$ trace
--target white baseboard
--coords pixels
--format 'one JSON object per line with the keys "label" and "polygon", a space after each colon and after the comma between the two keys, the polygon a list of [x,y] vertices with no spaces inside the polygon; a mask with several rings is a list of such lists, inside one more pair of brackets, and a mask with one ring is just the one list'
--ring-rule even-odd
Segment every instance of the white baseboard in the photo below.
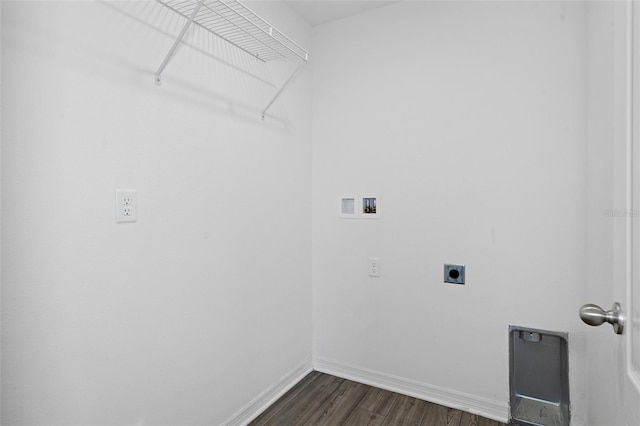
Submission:
{"label": "white baseboard", "polygon": [[270,387],[263,392],[229,419],[222,425],[233,426],[244,426],[248,424],[258,416],[308,374],[313,371],[311,361],[307,361],[298,367],[288,373],[275,384]]}
{"label": "white baseboard", "polygon": [[339,362],[314,357],[313,364],[314,370],[402,394],[410,396],[498,421],[504,423],[508,423],[509,413],[508,403],[491,400],[481,397],[449,389],[431,385],[384,373],[347,365]]}

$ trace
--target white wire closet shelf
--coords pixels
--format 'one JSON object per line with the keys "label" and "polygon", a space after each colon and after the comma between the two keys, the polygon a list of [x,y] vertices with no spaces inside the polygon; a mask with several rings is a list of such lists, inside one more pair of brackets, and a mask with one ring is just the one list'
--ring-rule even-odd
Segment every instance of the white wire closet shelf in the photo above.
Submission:
{"label": "white wire closet shelf", "polygon": [[[291,58],[301,58],[304,62],[309,62],[309,52],[282,33],[247,7],[237,0],[156,0],[161,4],[185,18],[187,21],[155,75],[156,84],[160,84],[162,72],[174,55],[190,26],[194,24],[212,33],[259,60],[265,62],[273,60],[287,60]],[[275,96],[262,112],[263,119],[266,111],[298,72],[299,67],[277,92]]]}
{"label": "white wire closet shelf", "polygon": [[[202,28],[215,34],[248,53],[265,62],[274,59],[286,59],[295,55],[306,61],[309,59],[309,53],[296,43],[237,0],[205,0],[193,18],[193,22]],[[195,0],[157,0],[162,4],[186,18],[190,18],[199,3]]]}

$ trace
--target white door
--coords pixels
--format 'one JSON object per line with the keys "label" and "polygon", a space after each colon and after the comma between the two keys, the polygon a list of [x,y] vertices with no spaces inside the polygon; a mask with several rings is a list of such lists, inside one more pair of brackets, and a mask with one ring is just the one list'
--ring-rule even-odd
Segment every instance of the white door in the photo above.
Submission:
{"label": "white door", "polygon": [[625,188],[625,193],[615,196],[622,196],[627,206],[627,214],[624,223],[615,231],[614,244],[618,249],[614,251],[615,261],[625,266],[615,270],[620,272],[614,276],[613,289],[614,300],[621,303],[626,314],[624,334],[615,337],[618,362],[617,374],[619,398],[622,404],[621,419],[626,425],[640,425],[640,226],[640,98],[640,52],[640,2],[636,0],[618,4],[620,11],[616,13],[616,19],[620,21],[620,40],[618,44],[621,48],[620,57],[624,57],[625,61],[620,61],[620,69],[616,76],[617,85],[616,114],[617,143],[624,144],[626,148],[626,184],[619,186]]}
{"label": "white door", "polygon": [[[595,330],[586,330],[589,371],[588,403],[590,412],[588,426],[640,425],[640,97],[640,0],[613,1],[614,44],[613,61],[613,82],[604,82],[613,88],[612,104],[613,110],[613,215],[614,223],[612,232],[613,238],[611,266],[611,282],[601,283],[602,287],[611,286],[611,300],[588,300],[610,310],[612,302],[619,302],[624,311],[625,321],[623,334],[614,334],[612,326],[605,324]],[[601,290],[589,293],[601,296],[610,292]]]}
{"label": "white door", "polygon": [[625,137],[631,159],[629,162],[632,172],[628,173],[627,200],[632,209],[627,221],[627,251],[626,255],[629,265],[626,279],[614,283],[614,297],[625,302],[627,316],[627,332],[623,335],[618,344],[619,358],[622,363],[618,371],[618,379],[621,385],[624,419],[628,425],[640,425],[640,1],[636,0],[626,4],[624,15],[627,19],[627,28],[626,47],[628,52],[627,59],[626,86],[627,99],[626,104],[626,126]]}

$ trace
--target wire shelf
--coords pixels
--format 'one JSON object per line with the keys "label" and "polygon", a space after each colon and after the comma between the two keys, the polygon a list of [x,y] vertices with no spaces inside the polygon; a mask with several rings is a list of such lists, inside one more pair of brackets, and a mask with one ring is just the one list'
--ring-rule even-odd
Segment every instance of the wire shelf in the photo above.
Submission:
{"label": "wire shelf", "polygon": [[[285,59],[296,56],[309,63],[309,52],[290,39],[237,0],[205,0],[195,14],[193,18],[193,23],[218,36],[242,50],[264,62],[277,59]],[[199,2],[195,0],[156,0],[160,3],[187,19],[191,19]]]}

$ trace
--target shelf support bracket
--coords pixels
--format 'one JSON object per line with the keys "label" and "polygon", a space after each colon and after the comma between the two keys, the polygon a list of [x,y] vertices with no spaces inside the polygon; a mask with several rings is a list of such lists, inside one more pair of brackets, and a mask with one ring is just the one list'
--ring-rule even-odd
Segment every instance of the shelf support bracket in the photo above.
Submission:
{"label": "shelf support bracket", "polygon": [[264,120],[266,112],[293,80],[298,73],[302,68],[304,65],[304,63],[301,63],[293,73],[285,82],[276,93],[274,96],[264,109],[263,108],[262,115],[262,120]]}
{"label": "shelf support bracket", "polygon": [[184,26],[164,60],[158,69],[155,74],[155,81],[157,85],[161,85],[161,74],[165,68],[176,52],[182,41],[187,31],[193,22],[198,12],[203,4],[205,0],[199,0],[190,17]]}

